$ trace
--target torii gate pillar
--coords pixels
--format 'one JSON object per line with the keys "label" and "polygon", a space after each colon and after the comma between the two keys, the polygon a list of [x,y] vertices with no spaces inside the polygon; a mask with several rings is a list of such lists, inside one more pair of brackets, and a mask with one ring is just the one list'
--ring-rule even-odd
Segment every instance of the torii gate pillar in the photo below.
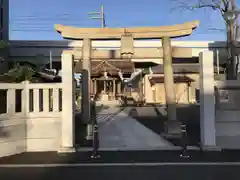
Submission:
{"label": "torii gate pillar", "polygon": [[88,124],[87,127],[87,134],[86,138],[87,140],[91,140],[92,138],[92,125],[88,123],[92,122],[91,121],[91,99],[90,95],[91,83],[91,39],[87,38],[85,38],[83,39],[82,56],[83,54],[82,59],[82,106],[81,104],[82,110],[82,117],[84,122]]}
{"label": "torii gate pillar", "polygon": [[174,80],[172,62],[172,56],[171,41],[170,37],[163,37],[162,40],[163,54],[164,78],[165,95],[166,99],[167,113],[168,117],[168,121],[165,125],[166,130],[165,130],[167,133],[174,134],[179,132],[180,122],[181,121],[175,121],[177,120],[176,107],[176,96],[174,84]]}

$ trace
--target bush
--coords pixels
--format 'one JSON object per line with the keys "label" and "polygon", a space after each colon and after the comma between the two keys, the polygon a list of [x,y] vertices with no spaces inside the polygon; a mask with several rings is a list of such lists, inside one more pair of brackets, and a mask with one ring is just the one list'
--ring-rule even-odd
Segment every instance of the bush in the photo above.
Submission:
{"label": "bush", "polygon": [[21,65],[18,63],[6,73],[0,76],[0,80],[1,82],[16,83],[20,83],[27,80],[28,81],[33,82],[37,82],[39,81],[37,77],[36,78],[36,73],[37,73],[35,69],[34,68],[29,66],[30,65]]}

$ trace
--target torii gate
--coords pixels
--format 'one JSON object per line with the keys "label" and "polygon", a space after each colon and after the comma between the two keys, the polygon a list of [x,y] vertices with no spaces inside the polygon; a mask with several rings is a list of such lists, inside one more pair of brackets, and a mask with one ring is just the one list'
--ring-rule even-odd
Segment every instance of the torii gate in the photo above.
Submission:
{"label": "torii gate", "polygon": [[[168,120],[176,120],[176,97],[174,87],[173,73],[172,62],[172,55],[171,38],[175,38],[180,37],[187,36],[191,35],[193,30],[199,25],[199,21],[194,21],[170,26],[150,27],[119,28],[79,28],[68,26],[60,25],[58,24],[54,26],[57,32],[61,33],[62,37],[66,39],[79,40],[83,40],[82,55],[82,62],[83,72],[87,73],[83,77],[82,82],[84,87],[83,92],[82,101],[84,105],[83,112],[83,117],[86,121],[90,122],[90,92],[91,68],[91,40],[121,40],[121,56],[130,58],[134,53],[134,40],[143,39],[162,39],[163,56],[164,74],[164,80],[166,100],[168,116]],[[73,136],[70,137],[67,133],[72,132],[73,135],[73,122],[72,125],[67,125],[68,131],[65,126],[63,128],[67,134],[62,133],[63,137],[65,135],[69,137],[66,141],[62,140],[62,146],[72,146],[71,141],[73,141]],[[69,57],[72,56],[65,51],[63,54],[63,59],[65,55]],[[69,91],[69,87],[66,87],[66,93],[70,93]],[[64,94],[64,86],[63,88],[63,96]],[[62,118],[66,118],[69,120],[67,116]]]}

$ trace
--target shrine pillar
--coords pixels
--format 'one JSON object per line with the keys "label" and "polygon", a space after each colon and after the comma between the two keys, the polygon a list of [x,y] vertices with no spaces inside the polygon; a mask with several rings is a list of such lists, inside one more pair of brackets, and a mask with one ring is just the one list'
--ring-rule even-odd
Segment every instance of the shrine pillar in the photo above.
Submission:
{"label": "shrine pillar", "polygon": [[92,134],[91,115],[91,96],[90,98],[91,82],[91,40],[88,38],[84,38],[83,40],[82,55],[83,53],[82,60],[82,102],[82,117],[84,122],[88,124],[87,127],[87,134],[86,139],[90,140],[91,138],[92,140]]}
{"label": "shrine pillar", "polygon": [[113,97],[115,101],[116,93],[116,80],[114,78],[113,83]]}
{"label": "shrine pillar", "polygon": [[172,65],[172,56],[171,43],[171,39],[168,37],[163,37],[162,40],[163,53],[164,59],[163,58],[164,72],[164,82],[165,90],[166,102],[168,118],[169,121],[176,120],[177,120],[176,109],[176,96],[174,86],[173,68]]}

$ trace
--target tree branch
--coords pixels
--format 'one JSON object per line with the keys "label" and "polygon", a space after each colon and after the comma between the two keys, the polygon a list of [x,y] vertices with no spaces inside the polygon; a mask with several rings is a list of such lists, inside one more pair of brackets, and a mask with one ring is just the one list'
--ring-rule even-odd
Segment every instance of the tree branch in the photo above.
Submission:
{"label": "tree branch", "polygon": [[198,9],[210,8],[214,10],[216,10],[223,11],[228,10],[229,4],[228,5],[228,0],[211,0],[207,1],[207,2],[203,0],[199,0],[196,4],[190,4],[188,1],[184,0],[172,0],[177,4],[179,4],[179,6],[174,8],[179,10],[179,8],[181,12],[185,10],[189,10],[192,11]]}

